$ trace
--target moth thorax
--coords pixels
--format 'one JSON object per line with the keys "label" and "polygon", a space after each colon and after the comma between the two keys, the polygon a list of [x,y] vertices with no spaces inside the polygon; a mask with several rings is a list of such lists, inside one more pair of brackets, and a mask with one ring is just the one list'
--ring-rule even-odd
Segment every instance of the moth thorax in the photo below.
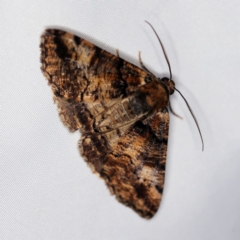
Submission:
{"label": "moth thorax", "polygon": [[175,82],[174,81],[169,79],[170,78],[165,77],[161,79],[161,83],[162,81],[167,87],[169,91],[169,93],[170,95],[174,93],[175,86]]}

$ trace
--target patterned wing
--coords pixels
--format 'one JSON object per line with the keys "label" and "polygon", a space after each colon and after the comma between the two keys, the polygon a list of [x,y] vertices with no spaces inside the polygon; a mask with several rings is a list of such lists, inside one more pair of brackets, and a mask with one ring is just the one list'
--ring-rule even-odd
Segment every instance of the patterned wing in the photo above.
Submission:
{"label": "patterned wing", "polygon": [[60,30],[48,29],[43,34],[41,38],[41,55],[42,71],[52,88],[54,95],[54,99],[58,106],[59,114],[64,124],[72,131],[79,129],[83,132],[93,132],[92,126],[94,117],[136,90],[140,86],[145,84],[150,81],[153,76],[147,73],[141,69],[127,62],[122,59],[99,48],[91,43],[72,34]]}
{"label": "patterned wing", "polygon": [[[41,68],[51,87],[54,95],[54,99],[58,106],[59,114],[64,124],[72,131],[80,129],[82,136],[79,142],[80,152],[93,171],[100,175],[105,181],[110,190],[119,201],[132,208],[143,217],[150,218],[155,214],[161,201],[164,179],[167,145],[168,127],[169,121],[167,109],[168,95],[164,84],[160,84],[154,76],[127,62],[99,48],[85,40],[63,31],[50,29],[41,36]],[[161,109],[158,113],[155,109]]]}
{"label": "patterned wing", "polygon": [[135,210],[141,216],[145,218],[151,218],[157,211],[161,200],[163,191],[167,148],[169,120],[169,115],[167,109],[165,108],[143,121],[137,121],[129,130],[126,134],[119,139],[119,141],[111,146],[102,135],[83,135],[79,143],[80,150],[85,159],[100,175],[105,181],[110,190],[116,197],[119,201]]}

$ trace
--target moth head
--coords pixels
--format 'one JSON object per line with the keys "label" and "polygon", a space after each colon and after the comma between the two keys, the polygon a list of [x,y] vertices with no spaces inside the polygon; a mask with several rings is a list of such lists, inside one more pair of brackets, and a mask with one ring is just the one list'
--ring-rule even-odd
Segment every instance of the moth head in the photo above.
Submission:
{"label": "moth head", "polygon": [[175,82],[173,80],[166,77],[165,77],[161,79],[159,77],[159,81],[165,84],[168,90],[170,95],[174,93],[175,87]]}

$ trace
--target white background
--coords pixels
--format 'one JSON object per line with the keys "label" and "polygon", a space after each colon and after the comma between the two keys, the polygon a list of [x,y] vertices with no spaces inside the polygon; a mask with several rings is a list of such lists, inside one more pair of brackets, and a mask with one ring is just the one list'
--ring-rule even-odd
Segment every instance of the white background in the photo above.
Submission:
{"label": "white background", "polygon": [[[35,1],[25,0],[14,1],[2,0],[0,5],[0,21],[1,25],[0,48],[1,143],[1,240],[18,239],[28,240],[48,239],[93,240],[97,239],[112,240],[153,240],[192,239],[197,240],[220,239],[240,239],[240,89],[240,0],[226,0],[181,0],[83,1],[78,0],[60,1]],[[168,76],[168,69],[160,47],[154,34],[144,20],[152,23],[162,40],[170,60],[176,86],[184,94],[195,113],[201,128],[205,143],[205,151],[201,152],[201,141],[193,120],[185,104],[177,92],[171,98],[173,109],[185,119],[181,120],[171,115],[165,190],[160,209],[152,220],[143,219],[130,209],[119,203],[109,193],[103,181],[94,176],[80,156],[77,147],[77,142],[80,137],[78,132],[70,134],[60,121],[52,97],[51,91],[40,70],[39,51],[40,36],[46,27],[56,27],[70,30],[113,53],[119,48],[121,57],[139,66],[137,53],[141,49],[143,62],[157,76]]]}

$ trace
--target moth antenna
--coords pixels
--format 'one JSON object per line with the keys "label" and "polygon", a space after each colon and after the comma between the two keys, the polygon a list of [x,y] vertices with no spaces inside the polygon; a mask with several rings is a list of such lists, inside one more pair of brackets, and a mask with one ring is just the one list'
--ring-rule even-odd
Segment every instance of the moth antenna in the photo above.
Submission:
{"label": "moth antenna", "polygon": [[186,104],[194,120],[199,132],[202,143],[202,152],[204,149],[204,143],[201,131],[199,125],[195,116],[190,106],[185,98],[182,94],[178,89],[174,88],[180,95],[182,97]]}
{"label": "moth antenna", "polygon": [[154,32],[156,36],[157,37],[160,44],[165,57],[166,61],[167,62],[170,74],[170,80],[172,79],[172,75],[170,63],[165,50],[163,45],[160,39],[160,38],[154,28],[149,22],[145,20],[146,23],[150,25],[150,26]]}

